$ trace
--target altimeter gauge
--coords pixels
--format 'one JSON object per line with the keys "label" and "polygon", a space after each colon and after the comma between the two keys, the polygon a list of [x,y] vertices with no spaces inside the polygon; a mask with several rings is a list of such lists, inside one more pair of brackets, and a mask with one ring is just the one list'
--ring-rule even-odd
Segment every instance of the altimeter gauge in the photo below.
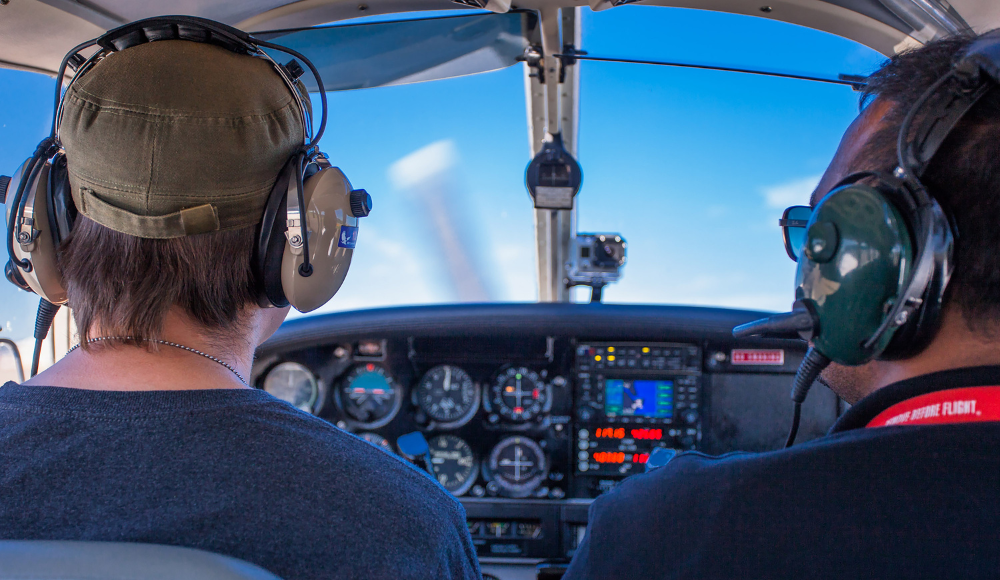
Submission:
{"label": "altimeter gauge", "polygon": [[480,401],[480,389],[463,369],[450,365],[440,365],[429,370],[421,379],[415,389],[416,404],[426,413],[429,418],[438,423],[439,428],[452,429],[465,424],[476,414]]}

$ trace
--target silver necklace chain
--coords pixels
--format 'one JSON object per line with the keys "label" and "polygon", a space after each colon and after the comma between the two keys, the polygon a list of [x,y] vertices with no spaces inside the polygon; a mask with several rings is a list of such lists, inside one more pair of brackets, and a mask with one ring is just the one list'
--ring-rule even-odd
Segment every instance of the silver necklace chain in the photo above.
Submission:
{"label": "silver necklace chain", "polygon": [[[223,366],[230,371],[246,386],[250,386],[241,374],[231,365],[213,356],[198,350],[186,346],[171,342],[157,339],[137,339],[144,341],[153,342],[181,349],[201,356],[211,360]],[[125,341],[130,340],[138,340],[133,337],[95,337],[86,341],[87,344],[98,342],[113,340]],[[74,346],[67,351],[67,355],[80,347],[82,343]]]}

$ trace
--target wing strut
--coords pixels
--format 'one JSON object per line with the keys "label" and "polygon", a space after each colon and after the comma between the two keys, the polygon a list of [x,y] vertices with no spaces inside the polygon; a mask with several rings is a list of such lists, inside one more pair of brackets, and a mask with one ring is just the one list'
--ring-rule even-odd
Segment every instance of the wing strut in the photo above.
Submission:
{"label": "wing strut", "polygon": [[[564,148],[576,158],[578,139],[579,69],[571,59],[562,59],[558,56],[567,50],[574,51],[581,43],[580,7],[569,8],[545,8],[540,11],[541,40],[541,61],[535,64],[526,62],[524,67],[530,150],[532,159],[539,152],[547,135],[561,134]],[[576,225],[577,204],[571,210],[536,209],[534,218],[539,302],[569,302],[570,294],[566,284],[565,265],[569,258]]]}

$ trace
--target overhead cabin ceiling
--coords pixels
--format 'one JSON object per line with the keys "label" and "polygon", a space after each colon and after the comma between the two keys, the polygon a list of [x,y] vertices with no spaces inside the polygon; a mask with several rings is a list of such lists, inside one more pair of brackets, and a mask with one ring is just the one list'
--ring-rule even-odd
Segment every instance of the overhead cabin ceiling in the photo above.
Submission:
{"label": "overhead cabin ceiling", "polygon": [[[171,14],[184,14],[204,17],[227,23],[249,31],[259,31],[309,26],[364,16],[406,12],[460,9],[464,7],[448,0],[175,0],[168,2],[152,0],[11,0],[5,5],[0,5],[0,67],[23,69],[53,74],[63,56],[70,48],[121,24],[146,17]],[[945,20],[980,31],[1000,27],[1000,0],[935,0],[641,0],[640,4],[692,8],[751,15],[810,27],[852,39],[888,55],[934,37],[941,30],[924,17],[927,11],[947,12]],[[514,0],[515,7],[525,9],[587,5],[587,0]],[[591,8],[601,10],[630,0],[589,0]]]}

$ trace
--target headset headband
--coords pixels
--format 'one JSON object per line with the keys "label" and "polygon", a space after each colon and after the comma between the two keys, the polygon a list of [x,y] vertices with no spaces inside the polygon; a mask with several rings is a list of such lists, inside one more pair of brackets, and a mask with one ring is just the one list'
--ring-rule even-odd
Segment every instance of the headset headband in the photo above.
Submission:
{"label": "headset headband", "polygon": [[929,164],[953,129],[972,107],[1000,82],[1000,29],[982,36],[971,44],[947,73],[924,92],[907,114],[900,128],[897,140],[898,165],[893,175],[906,186],[901,190],[911,194],[915,205],[913,234],[919,241],[919,252],[903,291],[878,329],[862,346],[866,349],[872,349],[891,326],[901,327],[922,311],[929,290],[937,288],[939,298],[951,277],[952,228],[942,208],[928,193],[921,180]]}
{"label": "headset headband", "polygon": [[[77,71],[70,84],[87,72],[97,62],[109,53],[120,51],[142,44],[163,40],[184,40],[216,45],[238,54],[263,58],[269,61],[295,97],[301,114],[305,133],[304,146],[306,150],[313,150],[324,133],[327,117],[327,105],[324,85],[318,71],[308,58],[292,49],[256,39],[244,31],[207,19],[189,16],[164,16],[139,20],[111,30],[97,38],[79,45],[64,57],[57,75],[56,100],[51,136],[58,142],[58,123],[61,116],[63,91],[60,80],[64,77],[66,65],[74,64]],[[311,117],[303,101],[302,95],[295,81],[296,75],[291,74],[288,68],[277,63],[261,47],[269,48],[289,54],[305,63],[315,77],[322,104],[321,120],[319,130],[313,135]],[[102,48],[85,61],[79,56],[79,52],[95,44]]]}
{"label": "headset headband", "polygon": [[[63,81],[68,66],[77,72],[67,85],[67,89],[106,55],[138,45],[161,40],[184,40],[214,44],[240,54],[262,58],[269,61],[292,93],[299,107],[303,122],[304,136],[301,152],[311,161],[320,155],[317,146],[324,133],[327,119],[327,101],[323,81],[317,69],[309,59],[295,50],[254,38],[247,33],[221,23],[202,18],[189,16],[160,16],[136,21],[111,30],[99,37],[77,45],[62,59],[56,76],[53,120],[49,135],[40,142],[31,158],[22,167],[24,176],[30,176],[59,151],[58,129],[63,103]],[[303,62],[315,77],[321,100],[322,111],[319,129],[313,134],[311,118],[295,80],[299,76],[290,72],[289,67],[276,63],[261,47],[286,53]],[[11,201],[16,211],[9,212],[8,231],[13,233],[17,216],[22,215],[27,198],[25,188],[31,179],[21,178]],[[13,236],[8,234],[6,244],[11,263],[29,273],[33,269],[30,260],[17,258],[13,246]],[[85,60],[79,52],[96,45],[101,48]]]}
{"label": "headset headband", "polygon": [[1000,28],[984,35],[972,43],[946,74],[925,91],[910,110],[902,123],[897,141],[898,167],[895,175],[904,180],[914,189],[924,190],[920,181],[929,164],[949,134],[969,110],[996,85],[1000,83]]}

